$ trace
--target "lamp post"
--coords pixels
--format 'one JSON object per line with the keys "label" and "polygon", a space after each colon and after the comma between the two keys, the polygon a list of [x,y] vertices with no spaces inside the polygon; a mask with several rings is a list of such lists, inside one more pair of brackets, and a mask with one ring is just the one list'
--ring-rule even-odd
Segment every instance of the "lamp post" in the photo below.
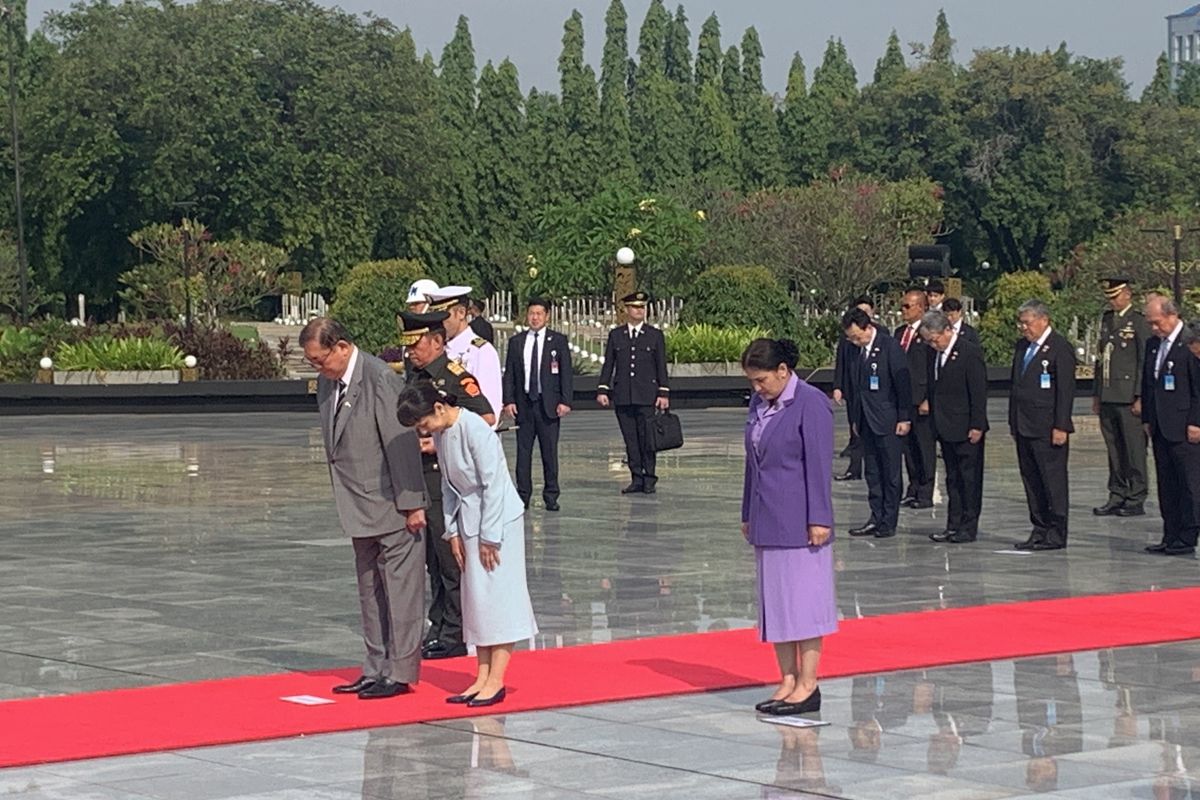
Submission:
{"label": "lamp post", "polygon": [[1142,233],[1171,234],[1172,238],[1174,267],[1172,284],[1173,298],[1176,306],[1182,307],[1183,298],[1181,275],[1182,271],[1181,266],[1181,249],[1184,232],[1198,232],[1200,228],[1189,228],[1185,230],[1181,225],[1177,224],[1170,229],[1141,229]]}
{"label": "lamp post", "polygon": [[29,318],[29,291],[28,268],[24,237],[23,198],[17,101],[17,89],[15,63],[17,54],[17,46],[15,32],[15,15],[11,6],[5,3],[0,3],[0,16],[7,30],[7,45],[8,102],[11,128],[11,138],[13,161],[14,195],[14,207],[16,218],[16,245],[19,277],[20,315],[22,323],[27,323]]}
{"label": "lamp post", "polygon": [[184,283],[185,305],[185,330],[190,334],[192,330],[192,297],[190,281],[191,277],[191,267],[189,259],[189,244],[191,240],[186,213],[187,209],[193,208],[197,205],[195,201],[179,201],[172,204],[177,208],[181,209],[180,215],[181,264]]}
{"label": "lamp post", "polygon": [[614,293],[618,306],[617,325],[624,324],[627,320],[625,307],[620,299],[636,291],[636,270],[634,266],[635,254],[630,247],[622,247],[617,250],[615,257],[617,264],[614,277]]}

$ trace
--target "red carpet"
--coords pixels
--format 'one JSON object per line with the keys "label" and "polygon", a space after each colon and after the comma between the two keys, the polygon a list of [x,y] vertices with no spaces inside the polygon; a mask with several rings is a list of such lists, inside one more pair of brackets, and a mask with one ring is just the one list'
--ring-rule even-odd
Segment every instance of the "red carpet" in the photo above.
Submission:
{"label": "red carpet", "polygon": [[[334,704],[305,706],[282,701],[280,697],[300,695],[334,698],[328,689],[342,679],[356,677],[357,670],[248,677],[5,702],[0,703],[0,766],[14,766],[377,727],[490,713],[491,709],[471,711],[444,703],[444,696],[468,685],[472,659],[426,663],[421,684],[411,696],[370,702],[340,696]],[[1090,597],[881,616],[844,622],[841,633],[827,639],[821,674],[828,678],[989,660],[1200,638],[1200,614],[1178,612],[1200,606],[1200,588]],[[771,648],[758,642],[753,630],[662,637],[516,654],[510,672],[509,699],[495,710],[507,713],[618,700],[663,696],[774,683],[777,677]]]}

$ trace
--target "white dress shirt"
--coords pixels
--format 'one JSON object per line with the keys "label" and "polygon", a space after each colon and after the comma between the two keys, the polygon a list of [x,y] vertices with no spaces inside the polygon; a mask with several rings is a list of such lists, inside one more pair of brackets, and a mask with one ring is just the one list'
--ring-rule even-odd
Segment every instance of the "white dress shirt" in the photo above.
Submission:
{"label": "white dress shirt", "polygon": [[[527,333],[523,350],[523,358],[525,369],[524,388],[527,395],[531,390],[530,382],[532,373],[532,356],[536,337],[539,348],[539,361],[545,353],[547,327],[536,330],[530,329]],[[542,387],[538,386],[539,394]]]}

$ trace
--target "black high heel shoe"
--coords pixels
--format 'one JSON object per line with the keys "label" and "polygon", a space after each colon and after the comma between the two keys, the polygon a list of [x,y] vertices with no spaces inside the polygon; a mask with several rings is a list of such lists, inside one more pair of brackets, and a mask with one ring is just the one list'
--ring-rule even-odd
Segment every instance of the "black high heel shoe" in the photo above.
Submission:
{"label": "black high heel shoe", "polygon": [[446,703],[455,704],[468,704],[475,698],[478,693],[477,693],[455,695],[447,697],[445,700]]}
{"label": "black high heel shoe", "polygon": [[502,703],[506,696],[506,688],[502,687],[494,696],[484,699],[471,699],[467,701],[467,706],[471,708],[486,707]]}

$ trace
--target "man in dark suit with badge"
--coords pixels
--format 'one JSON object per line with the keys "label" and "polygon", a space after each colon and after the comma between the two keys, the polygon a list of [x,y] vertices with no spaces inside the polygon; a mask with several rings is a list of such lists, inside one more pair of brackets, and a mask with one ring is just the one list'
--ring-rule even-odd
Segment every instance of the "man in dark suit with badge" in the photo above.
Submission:
{"label": "man in dark suit with badge", "polygon": [[1029,300],[1018,309],[1018,324],[1023,334],[1014,347],[1009,408],[1009,426],[1016,445],[1017,457],[1033,528],[1027,540],[1015,545],[1018,550],[1043,551],[1063,549],[1067,546],[1069,497],[1068,480],[1069,434],[1073,432],[1072,409],[1075,387],[1075,358],[1073,346],[1052,328],[1048,306],[1038,300]]}
{"label": "man in dark suit with badge", "polygon": [[1142,416],[1154,450],[1159,503],[1163,521],[1163,538],[1160,543],[1146,548],[1148,552],[1170,555],[1190,555],[1194,553],[1200,528],[1200,380],[1200,363],[1188,349],[1188,333],[1173,301],[1161,295],[1151,295],[1145,305],[1145,317],[1154,336],[1148,344],[1144,362],[1142,388]]}
{"label": "man in dark suit with badge", "polygon": [[[832,396],[835,403],[840,406],[847,402],[850,389],[849,370],[857,366],[856,360],[859,350],[843,333],[839,338],[835,354],[834,377]],[[841,455],[850,457],[846,472],[834,475],[833,479],[837,481],[860,480],[863,476],[863,448],[860,438],[851,430],[849,442]],[[873,317],[875,309],[873,299],[864,295],[856,299],[852,307],[857,307]]]}
{"label": "man in dark suit with badge", "polygon": [[1148,491],[1147,470],[1147,438],[1140,419],[1143,366],[1146,347],[1151,334],[1144,316],[1134,308],[1129,278],[1117,277],[1100,282],[1110,306],[1100,321],[1099,346],[1094,375],[1093,411],[1098,417],[1108,456],[1108,497],[1105,504],[1092,509],[1096,516],[1141,516]]}
{"label": "man in dark suit with badge", "polygon": [[[430,579],[432,598],[429,613],[430,624],[422,649],[422,657],[428,659],[449,658],[467,654],[463,638],[460,588],[461,574],[448,542],[444,538],[441,474],[432,438],[422,438],[421,443],[423,474],[430,506],[427,518],[428,545],[426,549],[426,566]],[[444,311],[415,314],[407,311],[400,314],[401,339],[410,367],[405,374],[406,386],[425,379],[445,393],[455,395],[459,406],[479,414],[489,425],[494,424],[496,417],[476,378],[458,363],[450,361],[446,353],[446,332],[443,326],[448,314]]]}
{"label": "man in dark suit with badge", "polygon": [[908,477],[908,488],[901,502],[902,506],[917,509],[931,508],[936,470],[936,443],[929,414],[928,393],[928,365],[933,353],[920,334],[922,316],[928,308],[926,292],[913,288],[902,297],[901,313],[904,324],[895,330],[895,338],[907,357],[912,392],[911,405],[912,430],[905,442],[904,460]]}
{"label": "man in dark suit with badge", "polygon": [[987,413],[987,381],[986,366],[982,350],[955,330],[945,312],[929,311],[922,318],[921,332],[935,352],[929,363],[929,394],[930,416],[944,459],[948,498],[947,527],[945,531],[931,534],[929,538],[940,542],[963,543],[976,541],[978,533],[978,521],[981,513],[985,434],[988,429]]}
{"label": "man in dark suit with badge", "polygon": [[528,509],[532,492],[532,454],[534,442],[539,442],[544,478],[543,495],[546,511],[559,511],[558,450],[560,419],[570,413],[573,400],[573,375],[570,344],[564,335],[547,327],[550,305],[548,300],[533,298],[527,302],[527,330],[517,334],[509,340],[503,380],[504,411],[517,421],[516,485],[518,493]]}
{"label": "man in dark suit with badge", "polygon": [[982,346],[978,332],[975,328],[965,321],[963,304],[959,298],[952,297],[943,300],[941,310],[946,314],[958,336],[977,345]]}
{"label": "man in dark suit with badge", "polygon": [[902,484],[902,439],[910,430],[912,392],[906,355],[897,342],[875,325],[864,311],[854,307],[842,317],[842,327],[847,338],[858,348],[850,373],[849,417],[864,445],[864,462],[871,516],[865,525],[848,531],[851,536],[891,537],[896,533]]}
{"label": "man in dark suit with badge", "polygon": [[607,339],[602,370],[599,380],[597,400],[602,407],[614,407],[626,449],[632,482],[621,490],[622,494],[639,493],[654,494],[656,490],[656,454],[650,441],[649,423],[657,410],[666,410],[669,406],[665,340],[661,331],[645,322],[649,296],[640,290],[622,298],[629,321],[611,330]]}

